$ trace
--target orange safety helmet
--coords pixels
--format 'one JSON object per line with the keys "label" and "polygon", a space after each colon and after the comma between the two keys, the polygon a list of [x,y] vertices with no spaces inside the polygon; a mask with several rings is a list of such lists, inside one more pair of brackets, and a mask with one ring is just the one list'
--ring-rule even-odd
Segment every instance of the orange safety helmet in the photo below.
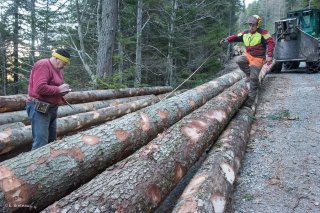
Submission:
{"label": "orange safety helmet", "polygon": [[247,22],[248,23],[250,23],[257,24],[257,28],[261,27],[262,23],[262,18],[260,16],[256,15],[251,15],[253,16],[249,16]]}

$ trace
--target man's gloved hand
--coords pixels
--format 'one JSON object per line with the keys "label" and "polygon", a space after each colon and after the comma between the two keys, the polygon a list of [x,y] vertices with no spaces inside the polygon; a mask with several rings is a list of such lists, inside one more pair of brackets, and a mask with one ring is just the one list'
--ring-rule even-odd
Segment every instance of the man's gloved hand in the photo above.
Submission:
{"label": "man's gloved hand", "polygon": [[272,63],[272,57],[267,56],[269,57],[266,58],[266,62],[269,67]]}
{"label": "man's gloved hand", "polygon": [[219,46],[223,46],[224,43],[229,42],[224,38],[225,39],[221,39],[219,42]]}

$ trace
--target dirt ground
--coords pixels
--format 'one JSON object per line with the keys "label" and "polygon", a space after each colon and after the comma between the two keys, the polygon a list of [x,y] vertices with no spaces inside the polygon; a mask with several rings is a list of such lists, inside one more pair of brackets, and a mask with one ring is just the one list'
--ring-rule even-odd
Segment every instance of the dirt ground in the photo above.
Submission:
{"label": "dirt ground", "polygon": [[320,213],[320,113],[320,74],[308,74],[296,71],[278,74],[269,74],[265,79],[259,93],[259,99],[255,117],[246,151],[228,210],[228,213],[245,213],[249,212],[262,213]]}

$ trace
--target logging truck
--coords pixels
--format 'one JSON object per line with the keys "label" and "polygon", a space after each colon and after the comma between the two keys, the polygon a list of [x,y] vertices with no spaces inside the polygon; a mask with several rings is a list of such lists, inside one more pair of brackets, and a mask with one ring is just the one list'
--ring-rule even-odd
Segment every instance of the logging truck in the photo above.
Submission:
{"label": "logging truck", "polygon": [[276,63],[272,71],[275,72],[281,72],[282,69],[297,69],[301,62],[306,62],[307,73],[315,73],[320,71],[320,10],[316,9],[305,9],[289,12],[287,13],[287,17],[275,22],[275,32],[273,35],[275,41],[274,58]]}

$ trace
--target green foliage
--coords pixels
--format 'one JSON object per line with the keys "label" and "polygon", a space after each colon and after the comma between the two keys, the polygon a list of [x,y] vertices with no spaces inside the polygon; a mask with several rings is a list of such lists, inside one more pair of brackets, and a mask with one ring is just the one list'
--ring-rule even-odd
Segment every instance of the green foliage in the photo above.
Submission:
{"label": "green foliage", "polygon": [[119,76],[115,74],[112,79],[106,78],[107,77],[102,78],[98,77],[96,78],[97,84],[97,88],[100,89],[113,89],[126,88],[126,85],[121,83],[119,83]]}
{"label": "green foliage", "polygon": [[[282,11],[275,15],[275,10],[270,7],[278,1],[272,0],[256,0],[243,12],[243,0],[177,0],[177,9],[174,8],[173,0],[143,0],[142,37],[142,85],[165,85],[168,81],[168,70],[173,70],[173,79],[172,86],[177,86],[187,78],[208,58],[203,67],[182,87],[191,88],[214,78],[222,63],[227,51],[217,45],[218,41],[232,33],[237,33],[239,28],[246,29],[244,25],[238,26],[236,20],[241,19],[240,24],[247,14],[260,14],[265,21],[265,26],[269,29],[273,28],[273,17],[280,19]],[[73,89],[78,90],[95,87],[104,88],[133,87],[135,75],[136,37],[136,26],[137,0],[124,0],[119,2],[119,30],[114,44],[115,48],[113,56],[113,76],[99,78],[93,83],[84,67],[79,55],[84,54],[86,59],[86,63],[95,75],[97,56],[97,50],[99,46],[97,20],[101,20],[97,14],[98,1],[89,1],[79,0],[79,12],[81,16],[78,17],[75,1],[59,1],[55,0],[37,1],[36,6],[36,35],[35,40],[37,53],[34,58],[30,60],[31,22],[31,10],[29,2],[20,0],[19,5],[19,47],[26,50],[19,55],[19,73],[21,90],[25,91],[29,73],[33,64],[29,61],[36,61],[41,58],[49,57],[53,48],[64,47],[72,50],[72,61],[65,73],[65,81],[71,85]],[[13,0],[6,0],[0,3],[3,9],[3,16],[1,21],[0,32],[5,39],[6,44],[10,44],[12,40],[14,15],[13,10]],[[84,38],[84,53],[81,49],[78,31],[78,19],[80,23]],[[286,1],[293,7],[306,6],[306,0]],[[9,56],[7,60],[9,74],[12,70],[12,60]],[[319,0],[311,0],[311,6],[319,6]],[[7,52],[8,56],[13,53]]]}
{"label": "green foliage", "polygon": [[248,193],[247,193],[243,195],[243,200],[248,201],[250,201],[254,199],[254,196],[252,194]]}

